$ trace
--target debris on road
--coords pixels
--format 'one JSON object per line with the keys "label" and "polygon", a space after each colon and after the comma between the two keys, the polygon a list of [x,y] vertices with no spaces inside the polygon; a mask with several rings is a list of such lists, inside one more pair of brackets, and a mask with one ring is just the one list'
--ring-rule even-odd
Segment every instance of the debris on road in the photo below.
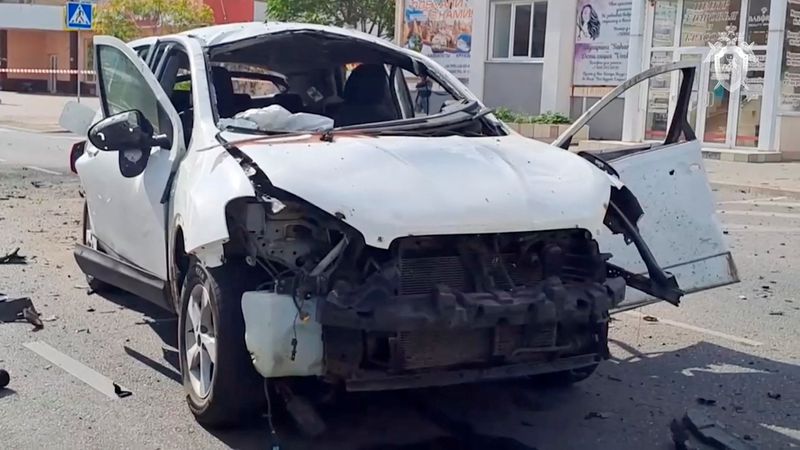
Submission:
{"label": "debris on road", "polygon": [[23,309],[22,314],[25,320],[34,325],[34,331],[38,331],[44,327],[44,325],[40,317],[40,314],[36,311],[35,307],[31,304],[30,306]]}
{"label": "debris on road", "polygon": [[713,399],[709,399],[702,397],[698,397],[696,400],[698,404],[705,406],[712,406],[716,405],[717,401]]}
{"label": "debris on road", "polygon": [[10,377],[9,373],[5,370],[4,369],[0,369],[0,389],[7,387],[10,382]]}
{"label": "debris on road", "polygon": [[784,312],[782,311],[772,311],[768,314],[771,316],[783,316],[784,314]]}
{"label": "debris on road", "polygon": [[27,264],[27,257],[19,254],[20,248],[16,248],[15,250],[3,256],[0,256],[0,264]]}
{"label": "debris on road", "polygon": [[727,430],[725,426],[714,420],[708,415],[697,409],[690,409],[681,420],[674,419],[670,425],[673,441],[677,450],[750,450],[756,450],[753,446]]}
{"label": "debris on road", "polygon": [[659,321],[657,317],[648,315],[644,315],[642,319],[646,322],[650,322],[652,323],[657,322]]}
{"label": "debris on road", "polygon": [[124,389],[119,385],[117,383],[113,383],[114,391],[116,395],[120,398],[124,398],[132,395],[132,392]]}
{"label": "debris on road", "polygon": [[0,294],[0,322],[15,322],[23,318],[34,326],[33,331],[37,331],[43,328],[43,324],[39,314],[36,310],[30,298],[27,297],[11,299],[4,294]]}
{"label": "debris on road", "polygon": [[590,412],[584,416],[584,420],[589,420],[597,418],[600,419],[606,419],[610,418],[612,414],[604,412],[597,412],[594,411]]}
{"label": "debris on road", "polygon": [[770,399],[779,400],[782,396],[780,393],[768,392],[767,395]]}

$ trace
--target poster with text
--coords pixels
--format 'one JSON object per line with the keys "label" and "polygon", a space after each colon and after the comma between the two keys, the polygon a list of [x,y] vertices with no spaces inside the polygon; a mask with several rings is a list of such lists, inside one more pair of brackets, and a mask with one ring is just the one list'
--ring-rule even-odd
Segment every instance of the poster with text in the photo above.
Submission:
{"label": "poster with text", "polygon": [[800,112],[800,0],[788,0],[786,15],[786,24],[781,76],[781,110],[784,112],[789,112],[793,113]]}
{"label": "poster with text", "polygon": [[400,38],[400,44],[404,47],[420,52],[434,60],[466,84],[468,84],[470,71],[471,41],[473,25],[473,0],[406,0],[403,12],[403,21]]}
{"label": "poster with text", "polygon": [[578,86],[615,86],[627,80],[627,66],[632,4],[633,0],[579,0],[576,15],[576,40],[574,58],[574,68],[573,85]]}

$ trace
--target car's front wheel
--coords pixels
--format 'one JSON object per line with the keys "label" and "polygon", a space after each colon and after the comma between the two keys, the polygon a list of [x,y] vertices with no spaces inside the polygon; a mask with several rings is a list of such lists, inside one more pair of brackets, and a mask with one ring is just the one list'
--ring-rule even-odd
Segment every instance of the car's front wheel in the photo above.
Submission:
{"label": "car's front wheel", "polygon": [[228,265],[210,270],[196,261],[192,261],[182,289],[179,319],[179,346],[182,377],[189,408],[200,423],[213,427],[232,426],[251,418],[262,405],[263,397],[262,380],[253,367],[244,339],[244,323],[241,307],[241,295],[246,290],[249,268],[245,265]]}

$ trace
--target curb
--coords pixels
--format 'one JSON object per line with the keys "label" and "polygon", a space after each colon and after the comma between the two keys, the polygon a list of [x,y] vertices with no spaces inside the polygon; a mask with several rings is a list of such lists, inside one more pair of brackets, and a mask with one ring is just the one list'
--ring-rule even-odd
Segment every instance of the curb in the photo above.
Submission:
{"label": "curb", "polygon": [[734,191],[739,193],[781,196],[787,197],[793,199],[800,199],[800,190],[795,190],[764,186],[757,186],[733,183],[717,182],[711,181],[710,184],[714,190],[720,190],[730,192]]}
{"label": "curb", "polygon": [[0,128],[3,129],[21,132],[30,133],[53,134],[58,134],[69,133],[69,131],[58,127],[46,129],[28,128],[4,124],[0,121]]}

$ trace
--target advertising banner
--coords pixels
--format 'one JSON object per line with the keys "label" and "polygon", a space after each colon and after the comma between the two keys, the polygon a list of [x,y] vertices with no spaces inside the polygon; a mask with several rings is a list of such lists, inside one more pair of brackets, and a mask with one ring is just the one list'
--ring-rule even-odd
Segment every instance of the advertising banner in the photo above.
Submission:
{"label": "advertising banner", "polygon": [[419,52],[435,60],[463,82],[468,85],[470,70],[471,42],[474,15],[473,0],[404,0],[402,24],[399,35],[400,45]]}
{"label": "advertising banner", "polygon": [[627,66],[632,4],[633,0],[579,0],[576,18],[576,40],[574,58],[574,66],[573,86],[615,86],[627,80]]}

